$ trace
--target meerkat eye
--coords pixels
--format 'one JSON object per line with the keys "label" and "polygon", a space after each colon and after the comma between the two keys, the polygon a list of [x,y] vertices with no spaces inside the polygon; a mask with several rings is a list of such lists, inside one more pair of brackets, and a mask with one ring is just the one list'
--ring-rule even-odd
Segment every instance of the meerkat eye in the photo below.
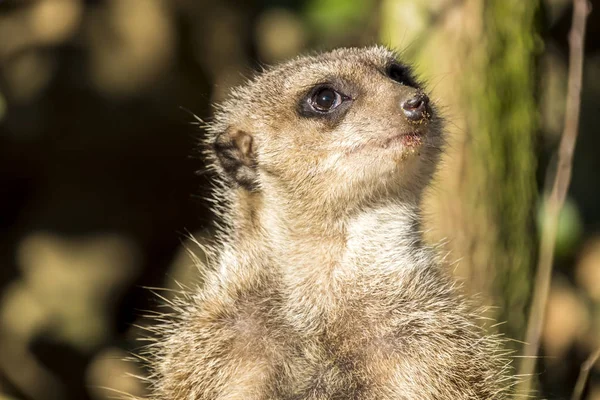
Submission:
{"label": "meerkat eye", "polygon": [[396,63],[391,63],[388,67],[386,72],[388,77],[398,83],[409,86],[416,87],[416,84],[410,75],[410,71],[405,67],[401,65]]}
{"label": "meerkat eye", "polygon": [[343,99],[341,94],[334,90],[327,87],[317,89],[314,93],[309,99],[309,103],[316,111],[323,112],[327,112],[331,111],[341,104]]}

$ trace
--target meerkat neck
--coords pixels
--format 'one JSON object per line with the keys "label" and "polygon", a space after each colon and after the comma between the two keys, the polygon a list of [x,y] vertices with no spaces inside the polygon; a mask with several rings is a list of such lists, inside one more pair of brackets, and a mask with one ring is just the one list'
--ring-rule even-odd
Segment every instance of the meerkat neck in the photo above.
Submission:
{"label": "meerkat neck", "polygon": [[387,274],[394,273],[394,266],[390,266],[390,260],[406,261],[405,265],[415,265],[421,245],[419,206],[414,202],[390,201],[369,207],[351,215],[310,214],[308,210],[299,211],[293,203],[270,204],[271,199],[263,198],[259,201],[247,197],[239,199],[237,215],[245,217],[244,227],[251,226],[251,236],[238,237],[240,249],[249,247],[254,249],[256,254],[271,260],[281,278],[285,294],[290,300],[290,317],[299,323],[302,330],[317,327],[336,311],[345,300],[340,292],[344,282],[355,280],[357,275],[376,278],[382,271]]}
{"label": "meerkat neck", "polygon": [[419,200],[402,201],[395,199],[374,204],[352,213],[330,213],[317,209],[305,209],[292,202],[283,202],[257,194],[240,190],[232,207],[234,225],[231,240],[246,248],[251,247],[258,253],[267,253],[270,258],[276,257],[283,274],[297,275],[302,272],[310,274],[314,271],[335,268],[348,254],[369,256],[388,249],[396,252],[421,247],[421,220]]}

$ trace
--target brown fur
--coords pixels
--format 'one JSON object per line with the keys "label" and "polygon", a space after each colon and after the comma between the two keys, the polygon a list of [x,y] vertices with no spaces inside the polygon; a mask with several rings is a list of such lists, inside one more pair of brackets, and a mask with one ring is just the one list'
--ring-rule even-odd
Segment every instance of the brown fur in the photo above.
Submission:
{"label": "brown fur", "polygon": [[[213,123],[209,125],[211,157],[222,179],[217,195],[217,210],[223,219],[218,260],[208,269],[204,287],[174,302],[176,319],[158,327],[160,338],[147,350],[153,358],[152,399],[389,399],[422,400],[447,399],[506,399],[511,383],[508,364],[499,337],[486,335],[476,324],[477,319],[433,251],[421,241],[419,205],[422,191],[430,180],[443,145],[442,124],[434,107],[418,125],[405,118],[399,104],[422,90],[407,70],[406,85],[393,81],[386,73],[386,68],[397,56],[382,47],[359,49],[342,49],[311,57],[302,57],[267,71],[235,92],[220,108]],[[341,114],[326,118],[305,116],[299,108],[312,87],[326,82],[350,97]],[[409,132],[418,132],[405,138],[397,135]]]}

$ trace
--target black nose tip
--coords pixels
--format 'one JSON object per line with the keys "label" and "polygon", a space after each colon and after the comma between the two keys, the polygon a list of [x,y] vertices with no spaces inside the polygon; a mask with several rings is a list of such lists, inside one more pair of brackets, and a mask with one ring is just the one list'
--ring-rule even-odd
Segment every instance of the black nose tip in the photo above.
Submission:
{"label": "black nose tip", "polygon": [[430,114],[428,104],[429,106],[429,99],[426,94],[421,93],[417,93],[416,95],[409,99],[405,101],[401,104],[402,109],[406,117],[409,121],[418,122],[424,119],[429,118]]}

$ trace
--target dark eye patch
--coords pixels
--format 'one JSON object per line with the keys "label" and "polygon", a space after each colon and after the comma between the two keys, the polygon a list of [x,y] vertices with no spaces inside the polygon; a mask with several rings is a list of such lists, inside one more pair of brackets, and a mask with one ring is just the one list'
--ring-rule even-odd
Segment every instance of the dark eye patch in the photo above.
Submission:
{"label": "dark eye patch", "polygon": [[311,118],[338,119],[348,107],[351,98],[338,89],[333,84],[326,83],[322,84],[318,84],[311,88],[307,93],[303,95],[298,105],[298,112],[302,117]]}
{"label": "dark eye patch", "polygon": [[411,71],[408,67],[401,64],[397,62],[391,62],[386,68],[386,75],[391,79],[398,83],[408,86],[416,88],[419,86],[412,77]]}

